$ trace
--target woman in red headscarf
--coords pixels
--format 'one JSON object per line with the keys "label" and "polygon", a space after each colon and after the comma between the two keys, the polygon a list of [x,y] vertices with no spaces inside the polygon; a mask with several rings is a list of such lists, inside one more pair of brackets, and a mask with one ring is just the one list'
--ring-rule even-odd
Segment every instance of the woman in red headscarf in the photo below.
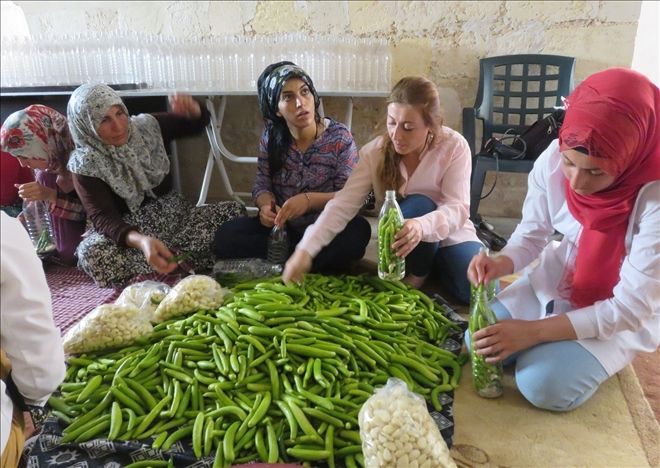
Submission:
{"label": "woman in red headscarf", "polygon": [[[529,185],[521,222],[499,257],[491,258],[481,255],[474,257],[467,274],[474,285],[522,270],[522,277],[502,291],[491,304],[500,322],[473,334],[474,348],[490,362],[515,362],[516,383],[522,394],[537,407],[558,411],[571,410],[586,401],[604,381],[630,363],[638,351],[654,352],[660,342],[660,153],[658,109],[660,91],[644,76],[628,69],[614,68],[593,75],[582,82],[568,98],[565,118],[559,136],[539,158],[529,176]],[[555,230],[563,235],[562,241],[548,242]]]}

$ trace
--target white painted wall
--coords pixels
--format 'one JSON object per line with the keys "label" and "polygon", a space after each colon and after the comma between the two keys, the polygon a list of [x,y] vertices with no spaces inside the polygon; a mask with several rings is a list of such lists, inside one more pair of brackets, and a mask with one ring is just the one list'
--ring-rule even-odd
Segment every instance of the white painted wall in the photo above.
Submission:
{"label": "white painted wall", "polygon": [[635,39],[634,53],[631,68],[644,74],[650,78],[656,85],[660,85],[660,3],[656,0],[642,2],[638,27]]}

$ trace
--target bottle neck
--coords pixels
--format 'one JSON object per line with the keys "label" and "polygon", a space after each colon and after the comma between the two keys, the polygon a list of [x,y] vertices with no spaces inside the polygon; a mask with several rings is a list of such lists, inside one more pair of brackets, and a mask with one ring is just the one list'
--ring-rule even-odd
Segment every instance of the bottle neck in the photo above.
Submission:
{"label": "bottle neck", "polygon": [[385,200],[387,201],[391,201],[396,200],[395,191],[393,190],[387,190],[385,193]]}

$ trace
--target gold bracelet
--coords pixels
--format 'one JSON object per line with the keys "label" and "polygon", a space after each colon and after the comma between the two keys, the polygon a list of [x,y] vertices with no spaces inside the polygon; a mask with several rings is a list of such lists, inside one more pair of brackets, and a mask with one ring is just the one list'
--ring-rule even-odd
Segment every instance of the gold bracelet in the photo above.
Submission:
{"label": "gold bracelet", "polygon": [[311,200],[308,193],[307,192],[303,192],[303,193],[306,198],[308,202],[308,210],[307,208],[308,212],[311,207]]}

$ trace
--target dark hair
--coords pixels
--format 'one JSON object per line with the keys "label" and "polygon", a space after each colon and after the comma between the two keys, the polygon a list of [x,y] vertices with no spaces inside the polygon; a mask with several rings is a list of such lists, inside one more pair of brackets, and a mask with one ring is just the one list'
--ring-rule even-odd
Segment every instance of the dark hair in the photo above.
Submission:
{"label": "dark hair", "polygon": [[307,73],[291,61],[283,61],[267,66],[258,78],[257,86],[260,110],[266,123],[267,149],[270,173],[271,177],[283,167],[285,157],[293,139],[285,119],[278,115],[278,104],[281,90],[285,82],[293,78],[299,78],[308,86],[314,97],[315,103],[315,120],[318,125],[320,121],[320,115],[318,111],[320,104],[320,100],[311,79]]}
{"label": "dark hair", "polygon": [[[429,143],[430,148],[439,142],[442,134],[443,119],[441,114],[441,110],[438,91],[436,85],[428,79],[421,77],[404,77],[394,86],[387,100],[388,105],[392,103],[407,104],[416,108],[420,113],[424,122],[431,130],[433,138]],[[384,146],[384,155],[379,168],[379,178],[385,190],[398,190],[402,182],[399,167],[401,156],[394,149],[389,133],[385,130],[383,134]]]}

